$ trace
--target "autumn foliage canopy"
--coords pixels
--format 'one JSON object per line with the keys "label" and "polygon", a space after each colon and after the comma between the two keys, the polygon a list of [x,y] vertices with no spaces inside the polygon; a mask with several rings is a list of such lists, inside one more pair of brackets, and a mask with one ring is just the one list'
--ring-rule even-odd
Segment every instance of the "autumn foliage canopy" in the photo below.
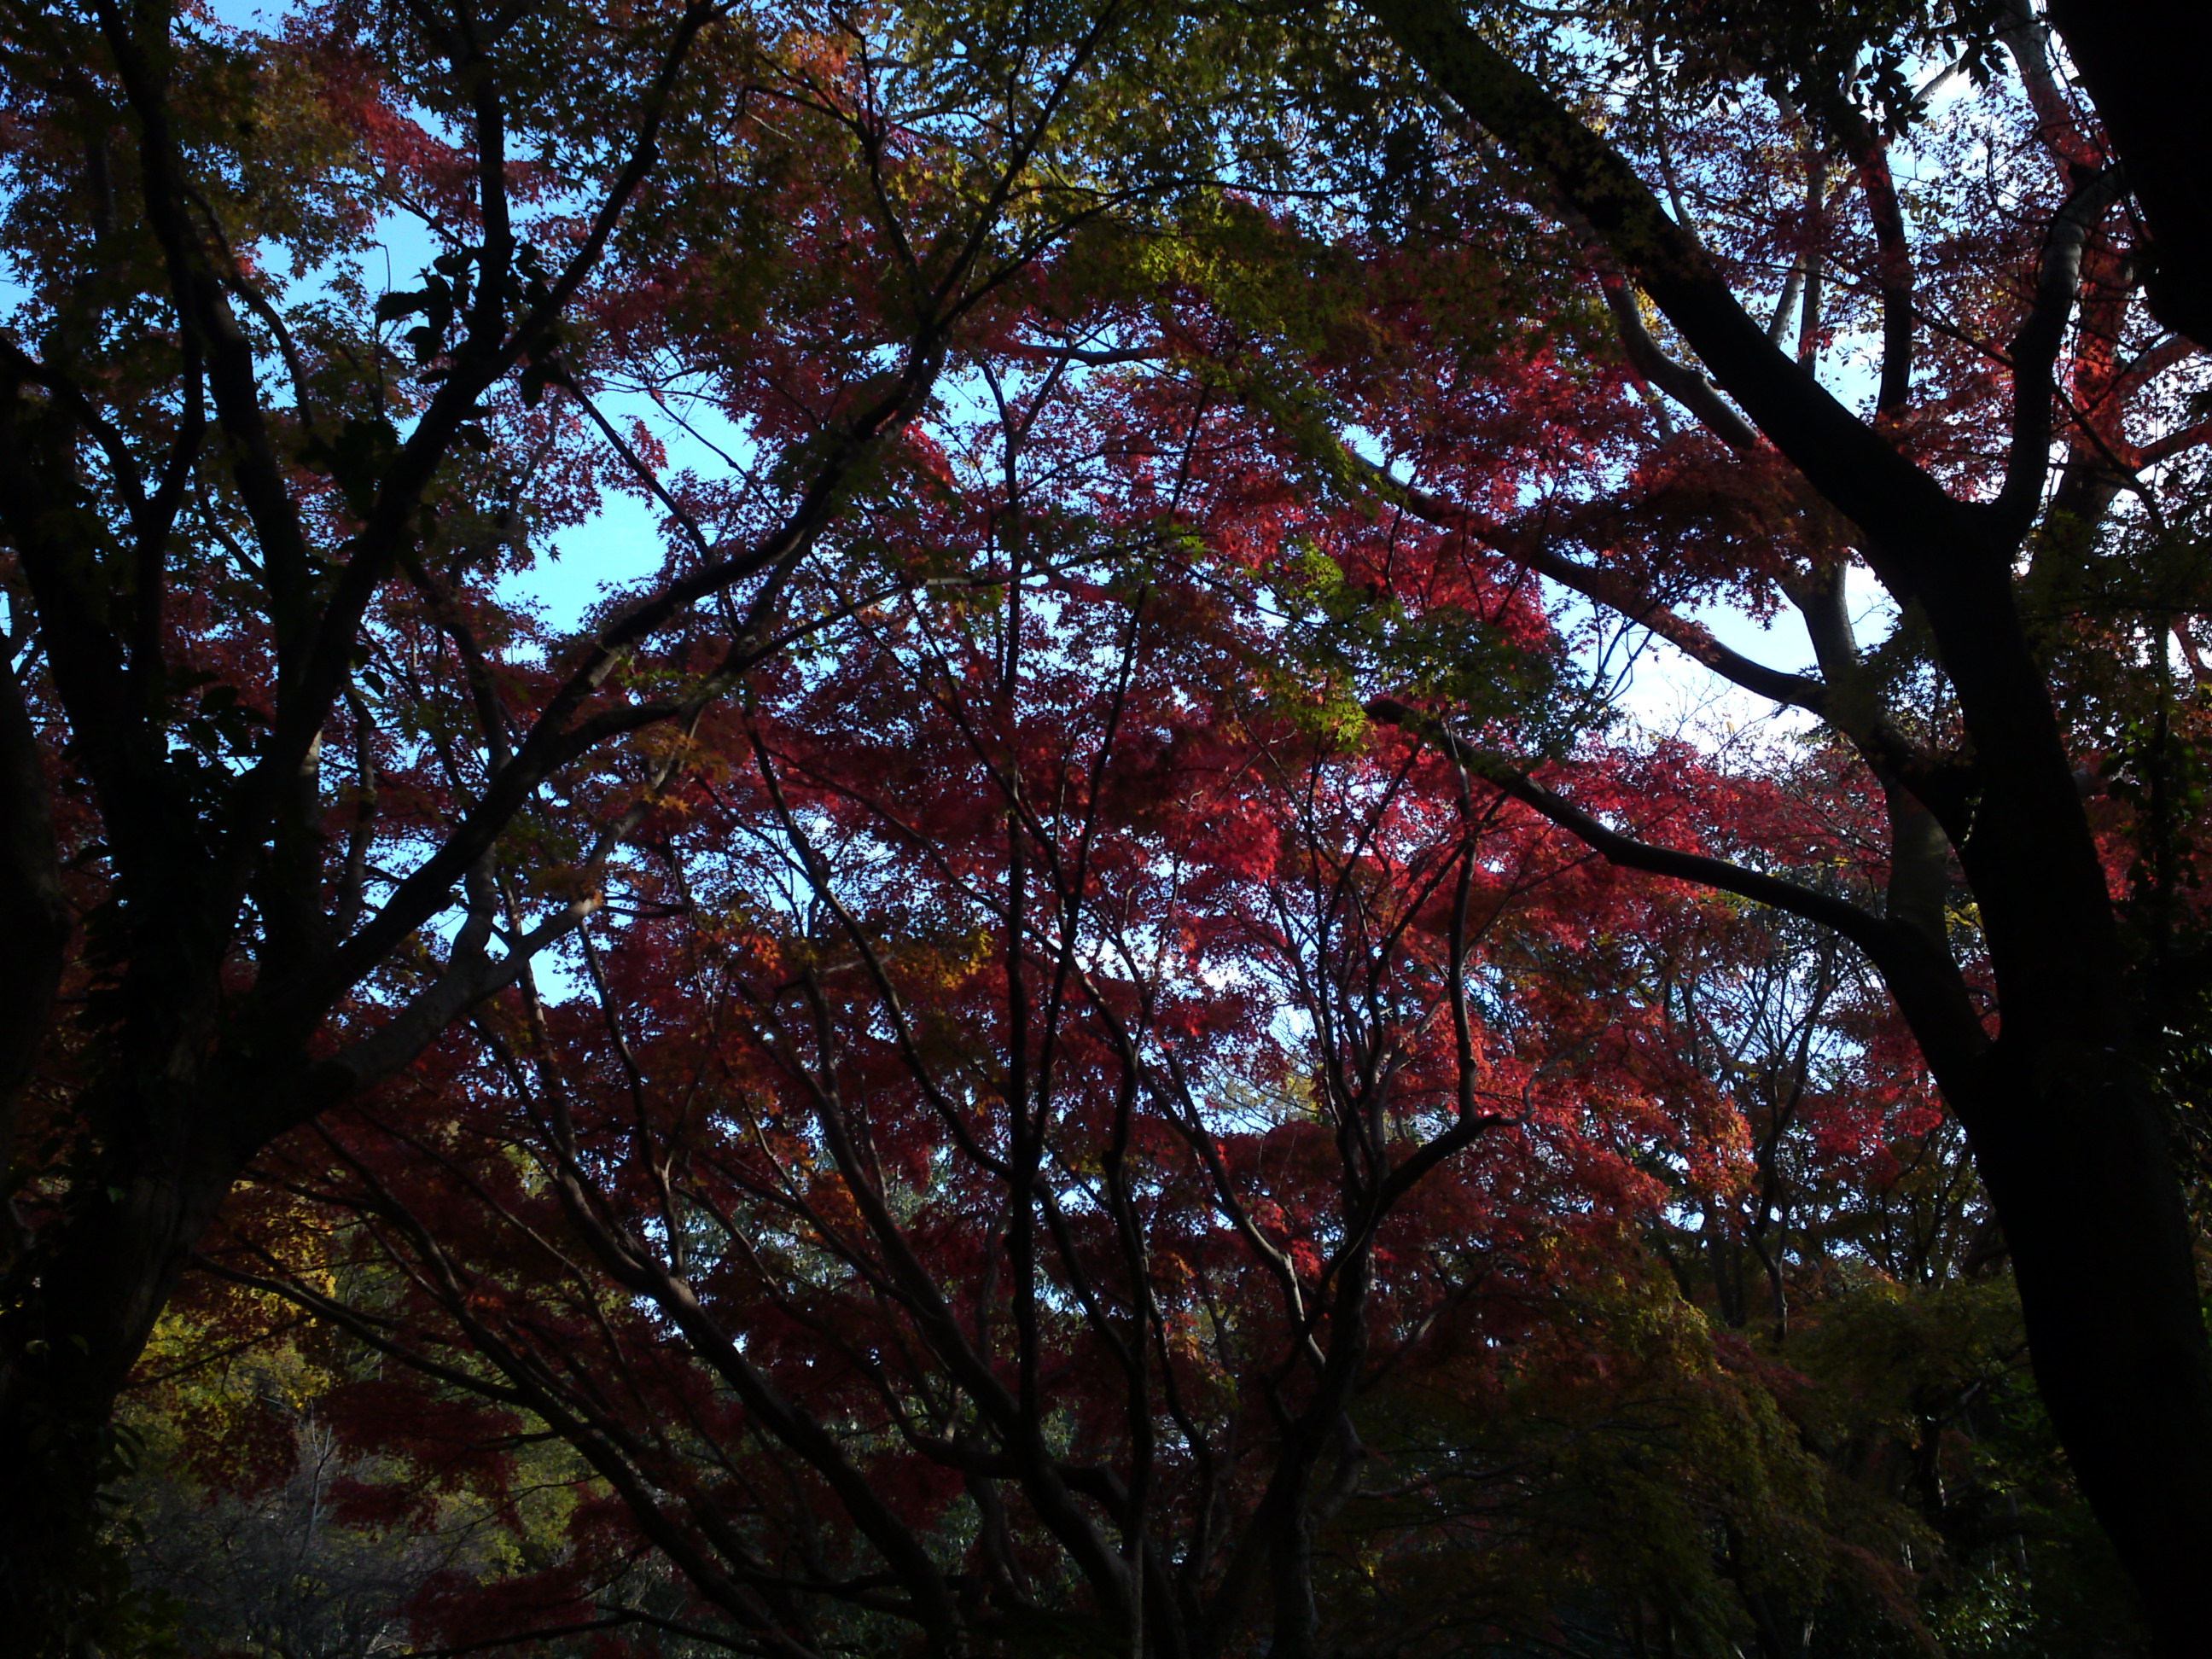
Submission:
{"label": "autumn foliage canopy", "polygon": [[2204,807],[2205,385],[2173,199],[2123,168],[2055,21],[2021,4],[1620,7],[593,4],[346,0],[265,15],[104,1],[0,6],[9,310],[0,331],[1,1111],[9,1219],[0,1264],[0,1607],[35,1652],[1235,1656],[2192,1652],[2212,1498],[2212,1389],[2196,1267],[2212,986],[2195,860]]}

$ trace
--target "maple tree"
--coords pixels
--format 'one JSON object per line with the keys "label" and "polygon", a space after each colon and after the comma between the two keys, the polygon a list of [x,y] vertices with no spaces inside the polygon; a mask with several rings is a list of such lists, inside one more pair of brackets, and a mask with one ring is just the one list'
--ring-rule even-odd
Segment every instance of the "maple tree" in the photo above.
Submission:
{"label": "maple tree", "polygon": [[[921,604],[878,618],[842,660],[860,683],[784,686],[656,829],[654,909],[603,935],[585,997],[487,1017],[422,1085],[273,1153],[212,1257],[218,1273],[312,1310],[374,1355],[319,1407],[358,1455],[400,1459],[337,1493],[355,1525],[418,1525],[446,1493],[495,1510],[574,1491],[523,1571],[441,1575],[412,1603],[418,1641],[455,1646],[541,1632],[809,1652],[845,1642],[1194,1651],[1285,1645],[1760,1644],[1760,1651],[1900,1652],[1933,1629],[2002,1652],[2093,1650],[2113,1632],[2111,1589],[2069,1630],[2063,1596],[2085,1550],[2034,1439],[1990,1469],[2021,1393],[2016,1319],[1969,1172],[1880,989],[1826,942],[1567,859],[1531,815],[1491,795],[1469,821],[1457,778],[1397,744],[1374,755],[1293,724],[1255,734],[1250,694],[1155,702],[1197,659],[1164,580],[1141,622],[1039,583],[1027,626],[1055,642],[1010,711],[1000,618]],[[1361,1294],[1327,1294],[1358,1255],[1358,1165],[1340,1136],[1380,1076],[1383,1158],[1419,1176],[1377,1229]],[[1028,1046],[1040,1170],[1034,1246],[1015,1246],[1016,1045]],[[1766,1327],[1729,1258],[1757,1255],[1793,1326],[1771,1359],[1727,1330]],[[1423,1158],[1468,1081],[1488,1125],[1450,1162]],[[1188,827],[1250,821],[1267,823],[1234,861],[1193,854]],[[269,1317],[264,1304],[209,1307],[225,1338]],[[1131,670],[1064,675],[1071,638]],[[1142,1552],[1146,1579],[1114,1596],[1100,1569]],[[562,1474],[530,1450],[547,1431],[581,1453]],[[1789,803],[1759,783],[1739,798],[1771,828]],[[1058,887],[1070,844],[1089,860],[1080,904]],[[1025,907],[1007,887],[1017,836],[1030,842]],[[1307,1483],[1306,1537],[1284,1534],[1292,1482]],[[1295,1293],[1316,1350],[1298,1376]],[[1462,1007],[1437,963],[1465,951]]]}
{"label": "maple tree", "polygon": [[[271,1151],[210,1265],[349,1331],[383,1362],[328,1398],[340,1432],[413,1459],[402,1475],[349,1489],[356,1516],[389,1521],[442,1485],[514,1492],[516,1445],[540,1424],[599,1479],[536,1573],[435,1583],[416,1607],[426,1637],[448,1644],[626,1626],[795,1655],[915,1632],[924,1648],[1320,1652],[1346,1624],[1322,1537],[1371,1480],[1367,1398],[1412,1368],[1463,1401],[1508,1391],[1544,1339],[1529,1310],[1604,1279],[1668,1189],[1637,1164],[1657,1156],[1705,1188],[1733,1166],[1733,1119],[1675,1040],[1669,1007],[1627,994],[1646,957],[1590,938],[1692,939],[1698,921],[1559,847],[1540,818],[1403,739],[1371,746],[1304,687],[1252,671],[1272,623],[1359,632],[1341,590],[1422,562],[1424,546],[1352,512],[1313,513],[1249,462],[1262,434],[1171,402],[1133,431],[1111,384],[1055,397],[1051,370],[1005,385],[1004,415],[952,458],[960,481],[884,528],[975,554],[995,580],[965,590],[914,584],[696,728],[691,774],[641,830],[627,902],[581,934],[583,995],[488,1006],[410,1085]],[[1428,589],[1496,641],[1466,676],[1501,738],[1548,716],[1545,618],[1518,585],[1446,556]],[[1759,1386],[1728,1381],[1664,1316],[1645,1364],[1721,1432],[1787,1440]],[[1848,1549],[1813,1524],[1765,1529],[1744,1504],[1753,1574],[1850,1578]],[[1253,590],[1254,515],[1280,531],[1290,514],[1340,578]],[[1158,521],[1117,517],[1115,586],[1084,580],[1103,470],[1124,503],[1165,473]],[[1695,1600],[1664,1575],[1704,1553],[1693,1541],[1651,1575],[1664,1607]],[[1559,1405],[1572,1388],[1549,1369],[1520,1384]],[[635,1567],[649,1548],[678,1574],[674,1593]],[[1681,1613],[1686,1632],[1735,1622],[1710,1609]],[[1191,538],[1231,562],[1187,564]]]}
{"label": "maple tree", "polygon": [[[1783,775],[1730,775],[1680,743],[1644,752],[1573,726],[1555,625],[1512,566],[1455,533],[1313,490],[1295,476],[1306,434],[1240,410],[1251,320],[1187,288],[1155,339],[1085,375],[1009,343],[969,422],[938,419],[939,476],[870,526],[918,573],[694,729],[687,769],[635,839],[629,899],[586,932],[572,986],[489,1006],[407,1086],[270,1151],[210,1265],[353,1334],[379,1358],[328,1405],[359,1450],[404,1449],[404,1469],[349,1490],[353,1515],[386,1525],[457,1487],[495,1504],[545,1474],[515,1451],[540,1432],[575,1449],[576,1505],[532,1573],[439,1580],[415,1604],[423,1640],[630,1631],[800,1654],[857,1642],[1188,1652],[1536,1640],[1831,1641],[1906,1640],[1942,1615],[1986,1638],[1990,1614],[1904,1563],[1948,1547],[2001,1590],[2008,1565],[1970,1506],[2036,1488],[1976,1475],[1960,1423],[2008,1376],[2008,1308],[1985,1214],[1889,1000],[1833,940],[1780,949],[1743,913],[1593,865],[1515,793],[1359,719],[1358,688],[1419,673],[1490,745],[1571,753],[1593,805],[1665,823],[1709,857],[1765,858],[1863,903],[1887,874],[1881,795],[1831,755]],[[1629,377],[1566,348],[1603,313],[1556,314],[1507,282],[1451,333],[1468,444],[1510,495],[1540,441],[1596,453],[1640,434]],[[1751,1325],[1741,1255],[1761,1256],[1760,1299],[1843,1379],[1827,1394],[1714,1335],[1675,1290]],[[1322,270],[1362,307],[1427,294],[1468,258],[1448,247],[1425,269],[1395,252]],[[1905,1305],[1821,1284],[1859,1265],[1948,1293]],[[1694,1206],[1714,1270],[1642,1254]],[[1849,1360],[1874,1340],[1896,1358],[1872,1383]],[[1532,434],[1522,410],[1547,385],[1558,413]]]}
{"label": "maple tree", "polygon": [[[1760,696],[1816,714],[1881,785],[1892,814],[1887,903],[1871,908],[1751,866],[1716,864],[1588,814],[1500,756],[1466,758],[1611,860],[1729,890],[1837,930],[1875,963],[1971,1143],[2019,1285],[2039,1381],[2075,1470],[2142,1590],[2161,1651],[2193,1651],[2208,1611],[2202,1563],[2212,1538],[2212,1369],[2159,1071],[2166,983],[2191,922],[2180,871],[2191,834],[2168,789],[2190,690],[2172,684],[2203,603],[2200,569],[2160,498],[2188,499],[2201,430],[2187,419],[2192,345],[2137,309],[2124,180],[2091,118],[2068,101],[2042,21],[2024,7],[1984,14],[2019,76],[2020,101],[1966,100],[1985,120],[1953,183],[1983,173],[2001,189],[1963,188],[1962,218],[1928,177],[1907,198],[1893,170],[1890,134],[1920,113],[1914,88],[1864,80],[1847,31],[1839,59],[1791,53],[1789,34],[1723,36],[1721,71],[1738,75],[1737,130],[1684,132],[1668,100],[1715,83],[1697,51],[1698,15],[1621,30],[1531,71],[1510,40],[1448,6],[1382,3],[1370,9],[1460,118],[1504,149],[1553,210],[1583,228],[1638,371],[1741,461],[1741,498],[1769,503],[1767,566],[1728,574],[1802,614],[1818,670],[1781,676],[1660,615],[1656,623],[1705,665]],[[1470,526],[1513,552],[1517,532],[1560,578],[1635,619],[1667,592],[1566,567],[1556,556],[1610,533],[1547,539],[1545,520],[1496,526],[1476,512]],[[1890,644],[1869,650],[1853,638],[1843,574],[1856,561],[1876,576],[1905,618]],[[1875,382],[1862,413],[1818,374],[1838,325],[1864,329]],[[2123,780],[2134,822],[2092,816],[2083,775]],[[1406,455],[1449,483],[1449,445],[1408,434]],[[1464,510],[1448,487],[1404,499],[1446,521]],[[1929,39],[1957,40],[1974,16],[1936,10]],[[1622,112],[1616,135],[1583,118],[1577,99]],[[1974,913],[1963,933],[1951,919],[1954,878]],[[1377,715],[1425,725],[1401,700],[1383,700]],[[1805,183],[1794,215],[1780,186],[1793,170]],[[2184,221],[2158,233],[2183,260]],[[2157,220],[2175,205],[2151,190],[2144,210]],[[1793,310],[1802,319],[1795,355],[1782,340]],[[1741,158],[1764,149],[1769,169],[1747,176]]]}
{"label": "maple tree", "polygon": [[[1386,0],[1373,17],[980,8],[800,17],[735,8],[328,8],[255,38],[154,9],[10,9],[10,245],[33,282],[8,337],[0,520],[12,562],[8,986],[11,1218],[0,1342],[7,1611],[65,1649],[114,1611],[95,1542],[113,1402],[194,1247],[381,1354],[335,1386],[335,1430],[406,1463],[347,1502],[404,1528],[459,1484],[514,1516],[519,1442],[558,1439],[574,1502],[542,1571],[433,1583],[418,1609],[447,1638],[634,1626],[798,1653],[857,1640],[1304,1654],[1362,1623],[1391,1642],[1584,1627],[1630,1644],[1914,1626],[1911,1552],[1959,1532],[1939,1477],[2002,1364],[2008,1263],[2057,1433],[2170,1650],[2199,1627],[2212,1397],[2168,1118],[2202,1062],[2195,909],[2196,374],[2185,335],[2191,210],[2143,173],[2149,267],[2115,173],[2025,8],[1660,8],[1539,19]],[[1827,728],[1814,760],[1755,776],[1604,726],[1608,614]],[[661,578],[556,636],[508,585],[609,489],[636,493],[668,534]],[[1823,1435],[1746,1331],[1870,1401],[1839,1351],[1925,1311],[1941,1358],[1820,1469],[1789,1443]],[[1813,671],[1758,665],[1683,612],[1711,597],[1807,622]],[[1935,51],[2009,71],[1938,113],[1901,76]],[[1625,1481],[1611,1413],[1716,1452]],[[428,236],[417,287],[382,294],[360,266],[402,215]],[[1774,968],[1738,897],[1839,937]],[[1848,614],[1854,568],[1887,585],[1898,625],[1863,647]],[[1753,1086],[1733,1066],[1778,999],[1803,1004]],[[1825,389],[1863,342],[1869,414]],[[200,1288],[221,1342],[262,1304]],[[1930,1299],[1835,1287],[1863,1263]],[[673,471],[655,430],[718,463]],[[1534,1400],[1583,1426],[1547,1441]]]}
{"label": "maple tree", "polygon": [[[9,1226],[0,1281],[0,1626],[65,1648],[99,1617],[96,1486],[115,1462],[110,1409],[199,1237],[247,1161],[272,1139],[395,1073],[599,905],[601,871],[670,775],[671,757],[636,734],[687,725],[819,619],[799,574],[851,498],[897,484],[894,459],[964,331],[985,326],[1002,289],[1109,199],[1060,167],[1055,149],[1086,137],[1135,56],[1115,10],[966,20],[963,41],[914,71],[855,24],[702,3],[629,9],[331,6],[246,36],[173,7],[100,4],[7,9],[9,246],[27,280],[0,347],[0,522],[9,543],[5,916]],[[609,488],[637,490],[672,523],[664,573],[572,638],[548,633],[502,580],[526,568]],[[608,407],[609,377],[665,407],[709,411],[744,453],[678,499],[659,480],[653,435]],[[423,264],[410,289],[364,268],[396,221],[414,226]]]}

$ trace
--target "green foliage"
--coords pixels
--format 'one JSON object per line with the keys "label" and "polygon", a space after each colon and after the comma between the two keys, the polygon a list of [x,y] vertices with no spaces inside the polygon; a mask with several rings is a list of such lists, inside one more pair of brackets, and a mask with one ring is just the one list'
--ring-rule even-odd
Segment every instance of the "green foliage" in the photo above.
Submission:
{"label": "green foliage", "polygon": [[1857,1555],[1829,1528],[1827,1491],[1833,1477],[1780,1407],[1771,1370],[1683,1304],[1663,1278],[1592,1282],[1542,1309],[1535,1328],[1509,1346],[1480,1346],[1375,1395],[1360,1420],[1392,1498],[1355,1500],[1338,1524],[1359,1571],[1340,1590],[1364,1601],[1366,1620],[1505,1653],[1561,1638],[1614,1652],[1648,1638],[1687,1655],[1730,1655],[1768,1626],[1819,1606],[1830,1584],[1863,1569]]}
{"label": "green foliage", "polygon": [[1792,1651],[1834,1659],[1946,1653],[2020,1659],[2129,1651],[2126,1583],[2066,1474],[2027,1374],[2015,1297],[2002,1276],[1915,1288],[1858,1273],[1801,1310],[1800,1330],[1780,1346],[1750,1344],[1681,1302],[1667,1279],[1595,1280],[1532,1312],[1534,1326],[1512,1342],[1468,1341],[1371,1395],[1358,1417],[1370,1464],[1356,1497],[1333,1522],[1331,1595],[1365,1639],[1437,1651],[1534,1652],[1561,1641],[1593,1653]]}
{"label": "green foliage", "polygon": [[246,1296],[215,1294],[192,1315],[171,1315],[148,1347],[142,1382],[125,1407],[124,1429],[137,1455],[110,1485],[105,1556],[118,1577],[100,1644],[110,1655],[155,1659],[173,1653],[282,1656],[282,1659],[367,1659],[401,1645],[411,1602],[432,1583],[462,1584],[525,1571],[550,1558],[574,1507],[578,1473],[556,1443],[521,1449],[513,1490],[433,1480],[403,1507],[363,1503],[362,1495],[398,1468],[397,1448],[363,1448],[340,1431],[336,1407],[343,1389],[374,1383],[376,1364],[336,1334],[306,1323]]}
{"label": "green foliage", "polygon": [[1445,604],[1412,611],[1370,584],[1352,582],[1323,550],[1310,544],[1285,553],[1267,574],[1270,605],[1281,619],[1281,629],[1249,663],[1269,706],[1347,748],[1364,740],[1369,723],[1364,702],[1375,684],[1455,709],[1470,729],[1510,730],[1524,753],[1563,752],[1583,724],[1572,700],[1562,695],[1565,664],[1557,641],[1519,640],[1480,615]]}

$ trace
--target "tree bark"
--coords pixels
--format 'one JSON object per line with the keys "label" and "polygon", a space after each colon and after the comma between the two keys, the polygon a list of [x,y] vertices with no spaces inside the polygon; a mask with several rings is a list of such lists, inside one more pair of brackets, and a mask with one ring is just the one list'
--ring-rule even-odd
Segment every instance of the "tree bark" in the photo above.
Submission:
{"label": "tree bark", "polygon": [[2212,1394],[2185,1224],[2154,1103],[2131,1066],[2114,1056],[2093,1018],[2001,1042],[1989,1061],[1986,1099],[1964,1109],[1976,1164],[2009,1249],[2038,1386],[2075,1478],[2138,1590],[2159,1655],[2203,1655],[2212,1638]]}
{"label": "tree bark", "polygon": [[157,1134],[141,1139],[117,1137],[68,1219],[43,1231],[31,1255],[15,1264],[9,1288],[18,1305],[8,1323],[9,1346],[0,1353],[0,1472],[4,1472],[4,1501],[0,1501],[0,1624],[32,1654],[75,1653],[116,1610],[115,1590],[100,1553],[100,1487],[125,1466],[112,1419],[118,1400],[197,1243],[239,1173],[238,1160],[192,1127],[212,1115],[179,1101]]}
{"label": "tree bark", "polygon": [[2152,313],[2168,327],[2212,349],[2212,172],[2204,166],[2203,86],[2212,59],[2212,6],[2144,3],[2146,0],[2049,0],[2047,11],[2073,58],[2079,82],[2090,94],[2150,235],[2153,259],[2143,277]]}
{"label": "tree bark", "polygon": [[[7,942],[0,955],[0,1160],[11,1155],[21,1092],[43,1041],[71,928],[71,915],[63,890],[56,842],[36,739],[21,687],[5,655],[0,655],[0,939]],[[0,1246],[0,1261],[12,1252]]]}
{"label": "tree bark", "polygon": [[1980,911],[2002,1019],[2000,1036],[1968,1075],[1938,1079],[1967,1130],[1978,1170],[2009,1245],[2038,1384],[2078,1481],[2140,1591],[2160,1653],[2202,1654],[2212,1632],[2212,1350],[2208,1350],[2189,1227],[2163,1111],[2150,1088],[2132,1024],[2117,917],[2050,694],[2014,603],[2011,572],[2017,540],[2005,537],[1969,551],[1923,585],[1923,599],[1977,755],[1983,788],[1958,852]]}

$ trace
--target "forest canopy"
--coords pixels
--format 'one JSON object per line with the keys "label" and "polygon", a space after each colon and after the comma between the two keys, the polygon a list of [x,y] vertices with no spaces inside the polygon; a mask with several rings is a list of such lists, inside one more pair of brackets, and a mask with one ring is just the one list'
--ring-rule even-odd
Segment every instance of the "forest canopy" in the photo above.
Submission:
{"label": "forest canopy", "polygon": [[33,1659],[153,1654],[1206,1659],[2199,1653],[2212,1608],[2212,1364],[2203,1317],[2212,976],[2197,852],[2207,830],[2212,204],[2179,163],[2212,30],[2116,0],[1638,0],[1620,5],[375,0],[246,9],[156,0],[0,0],[0,1624]]}

